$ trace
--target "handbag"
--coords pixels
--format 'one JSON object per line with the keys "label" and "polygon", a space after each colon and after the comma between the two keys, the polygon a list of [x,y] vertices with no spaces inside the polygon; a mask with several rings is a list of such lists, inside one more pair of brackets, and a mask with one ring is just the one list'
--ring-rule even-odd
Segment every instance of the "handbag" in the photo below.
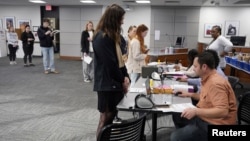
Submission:
{"label": "handbag", "polygon": [[151,109],[155,107],[155,106],[151,99],[144,94],[141,93],[139,94],[135,97],[135,108],[147,109]]}

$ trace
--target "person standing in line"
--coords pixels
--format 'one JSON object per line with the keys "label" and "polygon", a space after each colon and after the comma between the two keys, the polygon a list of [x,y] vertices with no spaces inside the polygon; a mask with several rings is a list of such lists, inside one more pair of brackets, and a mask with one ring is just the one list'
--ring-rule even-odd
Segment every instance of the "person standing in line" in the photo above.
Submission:
{"label": "person standing in line", "polygon": [[221,34],[221,27],[216,25],[214,26],[213,26],[211,31],[211,35],[213,38],[213,39],[206,49],[211,49],[217,51],[218,54],[220,58],[220,62],[219,65],[222,69],[223,71],[226,66],[225,56],[231,51],[233,46],[232,42],[223,36]]}
{"label": "person standing in line", "polygon": [[208,125],[235,125],[237,120],[237,103],[236,99],[235,94],[229,82],[219,74],[216,71],[216,66],[214,56],[212,53],[206,51],[198,55],[194,60],[194,71],[199,75],[201,79],[202,89],[200,90],[200,94],[190,93],[186,96],[199,100],[195,108],[187,108],[181,113],[181,117],[190,120],[187,125],[174,131],[173,132],[170,137],[171,141],[208,141]]}
{"label": "person standing in line", "polygon": [[94,22],[90,21],[86,24],[86,27],[84,31],[82,32],[81,39],[81,50],[83,58],[88,56],[92,58],[93,59],[90,64],[88,64],[84,61],[82,61],[83,70],[83,74],[84,82],[91,82],[94,78],[94,62],[93,64],[94,59],[94,55],[92,41],[94,30],[93,23]]}
{"label": "person standing in line", "polygon": [[136,35],[136,31],[137,27],[134,25],[133,27],[132,24],[129,28],[127,33],[128,33],[126,37],[124,37],[124,38],[126,42],[125,50],[126,54],[125,53],[124,58],[125,64],[127,62],[128,54],[129,46],[131,41]]}
{"label": "person standing in line", "polygon": [[11,26],[8,31],[7,34],[7,42],[9,50],[9,55],[10,65],[12,65],[17,64],[16,59],[16,52],[18,48],[18,36],[16,32],[15,31],[13,26]]}
{"label": "person standing in line", "polygon": [[146,65],[145,60],[147,56],[148,49],[145,47],[144,43],[144,39],[148,32],[148,27],[143,24],[142,24],[138,26],[136,31],[136,35],[131,41],[129,47],[128,55],[128,59],[126,65],[128,69],[128,73],[130,74],[131,82],[131,86],[133,86],[139,78],[142,70],[142,66]]}
{"label": "person standing in line", "polygon": [[[32,57],[34,46],[34,41],[35,39],[33,34],[30,30],[30,25],[26,25],[25,27],[25,31],[21,34],[21,39],[23,44],[24,58],[23,57],[24,63],[24,67],[32,66],[36,66],[32,63]],[[27,64],[27,56],[29,60],[29,64]]]}
{"label": "person standing in line", "polygon": [[99,123],[97,128],[96,137],[98,138],[99,133],[102,128],[107,125],[112,123],[118,111],[117,111],[116,107],[121,100],[128,91],[130,81],[128,73],[122,57],[122,53],[120,45],[121,45],[121,26],[123,23],[125,11],[122,7],[116,4],[111,4],[113,5],[108,6],[101,18],[98,24],[93,37],[93,41],[94,57],[95,58],[94,65],[94,74],[95,78],[94,81],[94,91],[96,91],[98,96],[98,109],[100,113]]}
{"label": "person standing in line", "polygon": [[54,51],[53,44],[54,34],[50,28],[49,29],[50,21],[49,19],[43,19],[43,25],[40,26],[37,33],[40,41],[40,45],[42,49],[43,58],[44,72],[46,74],[52,73],[57,74],[60,72],[56,71],[54,61]]}

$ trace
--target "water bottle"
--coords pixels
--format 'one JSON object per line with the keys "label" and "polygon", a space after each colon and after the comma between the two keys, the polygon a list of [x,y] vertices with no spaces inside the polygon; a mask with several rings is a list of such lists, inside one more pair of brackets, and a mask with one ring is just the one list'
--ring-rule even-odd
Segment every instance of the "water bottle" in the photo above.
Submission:
{"label": "water bottle", "polygon": [[167,47],[165,47],[165,54],[168,54],[169,52],[169,48]]}

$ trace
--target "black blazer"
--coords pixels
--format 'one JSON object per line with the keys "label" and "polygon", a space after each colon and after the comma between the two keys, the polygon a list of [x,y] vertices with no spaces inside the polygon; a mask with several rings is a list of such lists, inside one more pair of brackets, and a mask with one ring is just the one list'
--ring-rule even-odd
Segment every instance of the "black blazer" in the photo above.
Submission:
{"label": "black blazer", "polygon": [[103,32],[98,32],[93,40],[94,58],[95,56],[94,63],[94,73],[95,77],[94,82],[94,91],[123,91],[122,83],[124,82],[124,78],[129,76],[125,65],[123,68],[119,68],[119,65],[116,52],[116,48],[114,40],[113,40],[107,36],[103,36]]}
{"label": "black blazer", "polygon": [[[27,46],[33,47],[35,38],[34,37],[33,33],[30,31],[28,34],[25,30],[21,35],[21,39],[23,44],[23,47],[29,47]],[[33,41],[29,41],[31,43],[28,44],[28,38],[33,38]]]}
{"label": "black blazer", "polygon": [[[89,43],[88,39],[90,36],[87,30],[85,30],[82,32],[81,39],[81,52],[84,52],[89,53]],[[94,33],[94,30],[93,31]]]}

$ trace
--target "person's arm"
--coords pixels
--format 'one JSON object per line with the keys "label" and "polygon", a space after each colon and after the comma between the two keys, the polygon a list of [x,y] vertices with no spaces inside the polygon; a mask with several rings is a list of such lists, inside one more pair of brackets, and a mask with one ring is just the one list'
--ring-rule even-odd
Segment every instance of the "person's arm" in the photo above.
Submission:
{"label": "person's arm", "polygon": [[200,94],[198,93],[193,93],[181,91],[181,93],[177,96],[184,97],[189,97],[194,99],[195,100],[199,100],[200,98]]}
{"label": "person's arm", "polygon": [[225,38],[221,38],[221,41],[224,47],[224,49],[222,53],[221,52],[220,56],[223,57],[229,53],[227,52],[231,52],[232,50],[233,45],[231,41],[224,37]]}
{"label": "person's arm", "polygon": [[40,28],[39,28],[37,33],[39,38],[41,39],[45,39],[46,37],[45,31]]}
{"label": "person's arm", "polygon": [[24,31],[21,35],[21,39],[23,43],[27,43],[27,37]]}
{"label": "person's arm", "polygon": [[86,46],[85,39],[84,30],[81,35],[81,52],[84,53],[85,52],[86,54]]}
{"label": "person's arm", "polygon": [[132,43],[131,41],[131,46],[130,46],[132,50],[133,58],[138,61],[144,60],[146,58],[147,54],[142,54],[140,50],[140,43],[137,41],[133,41]]}

